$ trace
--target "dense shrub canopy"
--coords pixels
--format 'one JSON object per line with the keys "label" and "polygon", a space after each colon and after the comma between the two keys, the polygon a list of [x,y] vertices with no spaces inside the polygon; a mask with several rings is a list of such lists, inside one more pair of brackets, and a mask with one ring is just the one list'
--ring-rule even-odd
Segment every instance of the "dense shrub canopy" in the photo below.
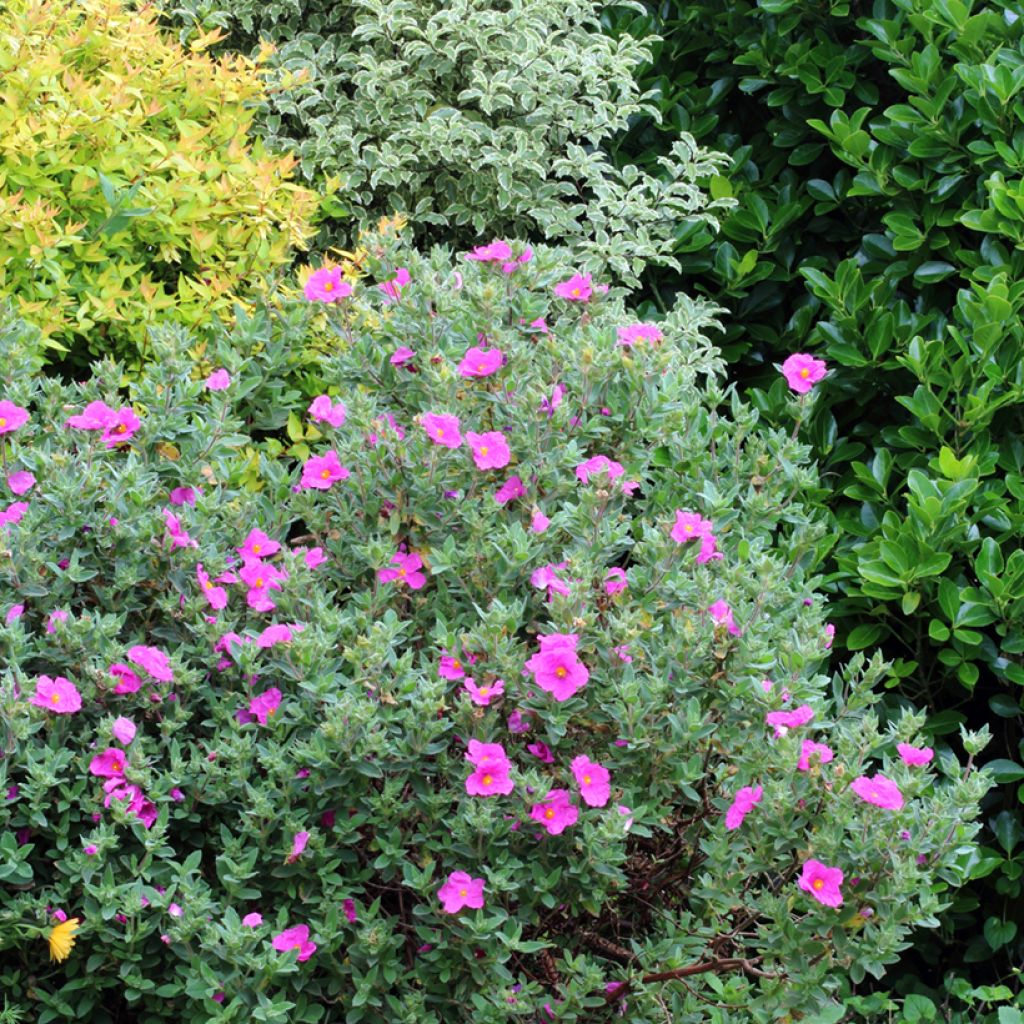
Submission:
{"label": "dense shrub canopy", "polygon": [[[386,238],[370,246],[372,278],[353,292],[329,266],[305,277],[309,316],[327,318],[339,341],[326,367],[333,386],[309,408],[288,408],[278,351],[225,335],[209,376],[189,373],[186,333],[170,326],[153,332],[158,358],[123,395],[117,368],[101,362],[92,381],[71,387],[24,373],[25,338],[8,324],[0,342],[5,471],[21,494],[4,509],[0,579],[3,736],[0,833],[9,895],[0,908],[0,984],[41,1023],[73,1015],[106,1022],[129,1006],[138,1020],[407,1021],[609,1020],[627,1002],[630,1021],[707,1021],[710,1000],[720,1021],[767,1021],[819,1011],[827,1018],[903,949],[911,926],[934,924],[941,889],[967,872],[974,808],[987,783],[943,748],[929,765],[917,739],[923,715],[878,719],[872,687],[884,668],[859,656],[830,678],[823,671],[830,641],[813,573],[827,544],[822,520],[801,501],[816,479],[791,431],[770,429],[721,382],[722,362],[706,338],[714,309],[682,298],[659,327],[636,322],[617,296],[556,252],[495,243],[470,260],[419,256]],[[256,481],[238,452],[273,403],[302,418],[304,456],[261,460]],[[53,910],[82,919],[63,966],[43,965]]]}

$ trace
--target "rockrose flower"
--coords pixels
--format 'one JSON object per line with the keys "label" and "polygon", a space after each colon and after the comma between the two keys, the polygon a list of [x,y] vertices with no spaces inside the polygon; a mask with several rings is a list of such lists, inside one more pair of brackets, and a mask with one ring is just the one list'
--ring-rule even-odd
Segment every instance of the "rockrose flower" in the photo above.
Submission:
{"label": "rockrose flower", "polygon": [[834,908],[841,907],[843,899],[839,888],[843,882],[843,873],[841,869],[828,866],[812,857],[803,863],[801,876],[798,882],[799,888],[812,896],[821,904]]}
{"label": "rockrose flower", "polygon": [[43,708],[56,714],[67,714],[74,713],[80,710],[82,705],[81,696],[75,685],[61,675],[52,679],[48,676],[42,674],[38,680],[34,694],[30,701],[33,706]]}
{"label": "rockrose flower", "polygon": [[541,824],[551,836],[561,834],[566,828],[576,823],[579,817],[579,809],[572,804],[569,791],[562,789],[553,789],[547,795],[544,800],[532,806],[530,812],[530,817]]}
{"label": "rockrose flower", "polygon": [[227,389],[230,385],[231,379],[227,370],[223,368],[219,368],[211,373],[206,379],[205,386],[208,390],[215,391],[219,391]]}
{"label": "rockrose flower", "polygon": [[0,400],[0,434],[12,432],[25,424],[29,417],[28,410],[15,404],[8,400]]}
{"label": "rockrose flower", "polygon": [[455,415],[432,413],[427,413],[421,417],[421,425],[429,438],[434,443],[452,449],[458,448],[462,442],[459,419]]}
{"label": "rockrose flower", "polygon": [[809,723],[814,717],[813,709],[809,705],[805,704],[791,711],[774,711],[766,714],[766,724],[773,726],[777,738],[785,735],[788,729],[798,727]]}
{"label": "rockrose flower", "polygon": [[575,473],[578,480],[585,484],[590,483],[590,477],[602,473],[607,473],[609,479],[614,480],[624,475],[625,470],[621,464],[603,455],[597,455],[576,466]]}
{"label": "rockrose flower", "polygon": [[130,407],[123,407],[115,412],[112,418],[105,424],[101,439],[108,448],[126,442],[137,432],[141,425],[141,421]]}
{"label": "rockrose flower", "polygon": [[566,645],[546,646],[542,643],[540,651],[527,660],[526,667],[534,676],[536,684],[542,689],[552,694],[557,701],[561,702],[569,699],[586,684],[589,678],[589,670],[579,659],[573,646]]}
{"label": "rockrose flower", "polygon": [[826,377],[827,368],[825,362],[806,354],[793,354],[783,362],[781,370],[791,390],[799,394],[805,394],[811,390],[814,384]]}
{"label": "rockrose flower", "polygon": [[150,646],[136,645],[129,649],[127,657],[130,662],[141,667],[153,678],[165,682],[173,682],[173,674],[170,664],[168,655],[157,648]]}
{"label": "rockrose flower", "polygon": [[384,293],[386,304],[398,299],[403,288],[411,282],[411,276],[409,270],[403,266],[397,269],[395,277],[388,281],[378,284],[377,288]]}
{"label": "rockrose flower", "polygon": [[443,910],[447,913],[454,914],[467,907],[471,909],[481,909],[484,904],[483,892],[486,881],[482,878],[473,878],[467,873],[463,871],[451,872],[438,891],[438,896],[441,901]]}
{"label": "rockrose flower", "polygon": [[459,374],[466,378],[474,378],[490,376],[498,371],[503,366],[503,354],[500,349],[494,347],[484,348],[474,346],[468,349],[458,367]]}
{"label": "rockrose flower", "polygon": [[91,775],[106,778],[119,778],[123,777],[128,761],[126,752],[118,748],[108,748],[101,753],[94,756],[90,761],[88,768]]}
{"label": "rockrose flower", "polygon": [[834,758],[833,751],[827,745],[808,740],[802,740],[801,751],[797,766],[799,771],[809,771],[811,766],[811,759],[815,757],[820,765],[831,762]]}
{"label": "rockrose flower", "polygon": [[251,698],[248,707],[249,714],[262,725],[267,725],[271,716],[275,713],[281,704],[282,694],[278,688],[274,687],[267,690],[262,693]]}
{"label": "rockrose flower", "polygon": [[716,625],[726,625],[729,634],[736,636],[740,636],[741,632],[734,620],[732,611],[730,607],[724,600],[720,599],[709,606],[707,610]]}
{"label": "rockrose flower", "polygon": [[495,493],[494,498],[497,503],[501,505],[507,504],[517,498],[525,496],[526,491],[522,481],[518,475],[513,475],[501,485]]}
{"label": "rockrose flower", "polygon": [[494,240],[490,244],[476,247],[466,254],[466,259],[486,263],[504,263],[513,259],[513,252],[508,243],[502,240]]}
{"label": "rockrose flower", "polygon": [[423,564],[421,556],[415,553],[406,553],[399,551],[391,558],[391,567],[379,569],[377,573],[378,579],[381,583],[395,581],[405,584],[413,590],[420,590],[426,584],[426,577],[420,570]]}
{"label": "rockrose flower", "polygon": [[665,336],[656,325],[649,323],[636,323],[628,326],[618,328],[617,335],[617,345],[627,347],[646,342],[653,343],[661,342]]}
{"label": "rockrose flower", "polygon": [[917,748],[904,742],[897,744],[897,750],[904,763],[910,766],[922,766],[932,762],[934,755],[934,751],[931,747]]}
{"label": "rockrose flower", "polygon": [[11,473],[7,478],[7,484],[10,490],[16,495],[21,496],[31,489],[36,483],[36,477],[29,471],[22,470]]}
{"label": "rockrose flower", "polygon": [[336,428],[344,425],[347,413],[346,406],[341,402],[334,403],[328,395],[324,394],[316,397],[308,408],[308,413],[313,420],[320,422],[325,422]]}
{"label": "rockrose flower", "polygon": [[349,470],[340,463],[337,453],[331,450],[322,456],[312,456],[303,465],[302,477],[299,484],[300,488],[327,490],[336,482],[347,479],[350,474]]}
{"label": "rockrose flower", "polygon": [[507,465],[510,460],[510,449],[505,435],[499,431],[492,431],[480,434],[475,432],[467,431],[465,436],[471,448],[474,462],[477,468],[483,470],[501,468]]}
{"label": "rockrose flower", "polygon": [[472,677],[466,677],[462,683],[472,702],[479,706],[487,706],[494,700],[503,695],[504,691],[504,680],[497,680],[493,683],[477,686]]}
{"label": "rockrose flower", "polygon": [[853,780],[850,785],[850,789],[859,797],[866,802],[887,810],[900,810],[904,804],[904,799],[897,785],[881,773],[877,773],[873,777],[861,776]]}
{"label": "rockrose flower", "polygon": [[554,286],[554,294],[559,297],[571,302],[585,303],[591,299],[593,292],[593,285],[591,275],[576,273],[569,279]]}
{"label": "rockrose flower", "polygon": [[68,418],[66,425],[75,429],[92,430],[104,430],[113,421],[117,414],[115,410],[102,401],[93,401],[86,406],[82,413],[74,415]]}
{"label": "rockrose flower", "polygon": [[590,761],[584,754],[573,759],[570,766],[580,790],[581,797],[588,806],[595,807],[603,807],[608,803],[610,796],[610,774],[608,770],[598,763]]}
{"label": "rockrose flower", "polygon": [[746,786],[740,788],[735,794],[731,805],[726,812],[725,821],[726,830],[735,830],[741,826],[747,814],[761,801],[763,794],[763,787],[759,786],[754,787]]}
{"label": "rockrose flower", "polygon": [[272,942],[273,948],[280,952],[297,951],[297,962],[303,962],[309,959],[318,947],[309,938],[310,928],[304,924],[300,924],[284,930],[273,937]]}
{"label": "rockrose flower", "polygon": [[342,270],[338,267],[321,267],[311,273],[304,286],[304,295],[309,302],[335,302],[352,295],[352,285],[342,279]]}

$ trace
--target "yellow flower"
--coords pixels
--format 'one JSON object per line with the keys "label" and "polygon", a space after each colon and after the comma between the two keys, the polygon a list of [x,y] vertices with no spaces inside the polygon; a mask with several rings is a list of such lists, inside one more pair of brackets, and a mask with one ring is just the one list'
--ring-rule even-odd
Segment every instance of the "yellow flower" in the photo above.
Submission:
{"label": "yellow flower", "polygon": [[74,937],[81,920],[77,918],[71,918],[54,926],[50,932],[48,938],[50,949],[50,959],[57,962],[61,962],[68,958],[75,943]]}

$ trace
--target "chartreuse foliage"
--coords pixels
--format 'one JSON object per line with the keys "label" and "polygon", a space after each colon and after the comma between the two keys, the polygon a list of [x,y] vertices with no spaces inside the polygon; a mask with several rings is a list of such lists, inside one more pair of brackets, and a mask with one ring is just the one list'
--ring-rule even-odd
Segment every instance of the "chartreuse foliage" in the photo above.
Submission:
{"label": "chartreuse foliage", "polygon": [[196,326],[228,313],[239,288],[293,259],[293,249],[307,240],[318,201],[312,191],[291,181],[295,158],[269,153],[250,134],[255,105],[266,95],[260,60],[236,56],[213,59],[202,51],[212,40],[201,39],[184,49],[158,27],[153,8],[128,9],[118,0],[9,0],[0,27],[0,295],[14,297],[23,316],[40,327],[51,349],[85,344],[93,352],[145,357],[147,328],[165,320]]}
{"label": "chartreuse foliage", "polygon": [[405,212],[422,236],[469,244],[484,236],[523,234],[568,242],[596,268],[611,267],[623,279],[634,278],[648,261],[673,263],[674,237],[688,224],[716,225],[715,213],[731,203],[711,200],[698,186],[722,166],[724,158],[695,146],[690,135],[676,132],[650,174],[610,163],[600,148],[640,114],[656,112],[638,90],[634,73],[649,56],[650,40],[627,37],[614,41],[598,32],[601,5],[590,0],[516,0],[498,6],[486,0],[353,0],[161,0],[160,7],[186,40],[220,27],[228,33],[223,45],[253,53],[266,40],[278,46],[269,63],[289,79],[305,79],[269,96],[258,117],[259,130],[272,145],[297,152],[304,174],[313,181],[336,176],[342,183],[341,201],[360,217]]}
{"label": "chartreuse foliage", "polygon": [[[183,355],[192,342],[178,326],[153,330],[154,359],[122,395],[119,368],[103,361],[90,381],[72,386],[27,373],[25,335],[9,320],[0,336],[5,420],[29,419],[3,436],[7,471],[36,477],[2,527],[0,836],[0,984],[11,1004],[36,1020],[325,1021],[424,1024],[534,1020],[549,1012],[566,1023],[617,1019],[623,1001],[634,1024],[830,1020],[876,1004],[855,989],[895,961],[913,926],[928,926],[972,868],[976,805],[989,783],[943,744],[930,765],[909,768],[894,751],[926,728],[923,714],[878,715],[882,659],[859,654],[831,671],[816,568],[828,543],[822,517],[803,502],[816,483],[806,447],[722,386],[723,363],[707,339],[713,308],[681,297],[660,326],[664,339],[617,345],[618,331],[635,321],[617,296],[580,283],[555,297],[575,268],[561,251],[542,249],[506,275],[499,266],[418,254],[383,239],[367,270],[392,293],[361,283],[350,298],[306,310],[338,332],[339,348],[326,364],[332,391],[311,415],[281,384],[281,349],[210,348],[212,392]],[[251,482],[249,418],[273,404],[304,427],[308,458],[262,458]],[[469,741],[501,744],[503,796],[469,795]],[[483,907],[446,914],[437,893],[453,871],[484,881]],[[855,796],[854,778],[882,770],[902,792],[902,809],[884,809]],[[46,939],[56,908],[82,921],[68,959],[48,965]],[[610,792],[585,805],[569,764],[583,755],[610,772]],[[698,513],[712,529],[723,558],[671,535],[679,511]],[[525,665],[545,642],[583,684],[557,701],[558,669]],[[481,471],[470,434],[502,433],[510,463]],[[550,835],[541,803],[553,789],[567,790],[577,820]],[[82,708],[56,715],[42,676],[67,678]],[[815,889],[812,860],[843,872],[839,907],[824,905],[838,878]],[[835,758],[798,767],[804,740],[826,743]],[[499,699],[474,705],[459,673],[468,672]],[[89,404],[108,430],[67,426]],[[752,801],[739,827],[725,828],[742,790]],[[767,714],[799,711],[791,728],[772,729]],[[961,737],[972,753],[984,746],[985,732]]]}
{"label": "chartreuse foliage", "polygon": [[[731,308],[724,351],[741,366],[761,412],[781,418],[785,386],[768,367],[795,351],[812,351],[832,367],[825,395],[802,429],[832,485],[822,496],[839,520],[830,570],[839,643],[850,651],[881,644],[894,661],[890,685],[931,714],[929,727],[940,736],[989,717],[998,738],[991,771],[1007,788],[989,803],[987,852],[973,870],[985,882],[961,900],[943,930],[957,950],[923,949],[940,970],[966,962],[982,981],[1002,977],[1019,989],[1005,965],[1019,963],[1024,946],[1020,923],[1024,756],[1020,745],[1024,673],[1024,557],[1018,549],[1024,522],[1024,451],[1021,447],[1024,205],[1021,201],[1024,58],[1024,5],[1008,0],[882,0],[812,4],[788,0],[740,0],[727,4],[674,0],[636,21],[626,11],[607,16],[609,29],[665,37],[640,84],[659,91],[662,123],[734,156],[729,172],[711,183],[711,195],[735,197],[740,205],[714,241],[695,230],[683,266],[700,287]],[[659,151],[658,128],[649,122],[624,141],[623,161]],[[654,285],[668,294],[679,285],[664,275]],[[967,1018],[974,1020],[981,1004],[972,996]]]}

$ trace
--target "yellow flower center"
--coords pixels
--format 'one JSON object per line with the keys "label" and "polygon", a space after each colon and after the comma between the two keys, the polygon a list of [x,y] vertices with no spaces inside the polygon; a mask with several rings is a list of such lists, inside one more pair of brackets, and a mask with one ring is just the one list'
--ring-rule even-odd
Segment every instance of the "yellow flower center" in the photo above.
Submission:
{"label": "yellow flower center", "polygon": [[694,528],[691,524],[687,524],[684,528],[685,533],[692,533]]}
{"label": "yellow flower center", "polygon": [[266,712],[268,716],[273,715],[276,709],[272,707],[266,710],[268,711]]}
{"label": "yellow flower center", "polygon": [[554,808],[548,807],[544,812],[545,819],[550,820],[555,817],[555,813]]}
{"label": "yellow flower center", "polygon": [[590,785],[592,780],[590,775],[585,775],[583,778],[583,785]]}
{"label": "yellow flower center", "polygon": [[572,295],[576,297],[580,296],[581,292],[581,289],[577,287],[577,288],[572,289]]}
{"label": "yellow flower center", "polygon": [[330,472],[327,468],[321,471],[320,475],[322,479],[326,479],[330,476]]}
{"label": "yellow flower center", "polygon": [[489,694],[490,688],[486,686],[479,689],[479,694],[485,697]]}
{"label": "yellow flower center", "polygon": [[59,693],[53,693],[50,699],[52,704],[57,705],[60,701],[60,697]]}
{"label": "yellow flower center", "polygon": [[115,433],[122,434],[126,432],[127,428],[126,424],[120,423],[115,429]]}
{"label": "yellow flower center", "polygon": [[808,368],[804,368],[799,371],[799,375],[805,379],[809,377],[810,372]]}
{"label": "yellow flower center", "polygon": [[482,783],[486,786],[490,786],[493,782],[493,778],[490,774],[486,774],[482,779]]}
{"label": "yellow flower center", "polygon": [[404,577],[406,576],[406,569],[404,568],[400,568],[399,571],[399,576]]}
{"label": "yellow flower center", "polygon": [[324,291],[329,292],[333,291],[334,285],[332,281],[328,280],[328,281],[324,283],[323,287]]}
{"label": "yellow flower center", "polygon": [[566,678],[567,672],[566,667],[559,666],[555,671],[555,675],[560,679]]}
{"label": "yellow flower center", "polygon": [[480,372],[484,371],[486,368],[486,364],[482,363],[478,363],[477,367]]}
{"label": "yellow flower center", "polygon": [[454,659],[452,665],[453,663],[453,668],[457,670],[462,668],[461,663],[458,659]]}
{"label": "yellow flower center", "polygon": [[213,583],[208,580],[204,583],[204,588],[208,590],[213,589],[214,585]]}
{"label": "yellow flower center", "polygon": [[485,456],[488,454],[489,448],[486,446],[482,446],[480,450],[481,455]]}
{"label": "yellow flower center", "polygon": [[262,548],[260,544],[254,544],[252,547],[252,551],[257,554],[261,551]]}
{"label": "yellow flower center", "polygon": [[815,891],[819,891],[824,888],[824,881],[819,878],[812,881],[812,886]]}
{"label": "yellow flower center", "polygon": [[255,582],[255,588],[261,588],[264,586],[264,582],[263,578],[257,578]]}
{"label": "yellow flower center", "polygon": [[440,438],[444,436],[444,432],[443,428],[438,427],[436,431],[436,435],[439,439]]}
{"label": "yellow flower center", "polygon": [[459,890],[459,896],[462,897],[466,897],[467,895],[467,889],[463,888]]}
{"label": "yellow flower center", "polygon": [[4,427],[8,424],[6,418],[4,418],[0,417],[0,427]]}
{"label": "yellow flower center", "polygon": [[112,765],[112,770],[116,773],[121,773],[123,769],[123,765],[119,762],[114,762]]}
{"label": "yellow flower center", "polygon": [[296,950],[301,950],[302,946],[302,942],[295,942],[291,948],[291,949]]}

